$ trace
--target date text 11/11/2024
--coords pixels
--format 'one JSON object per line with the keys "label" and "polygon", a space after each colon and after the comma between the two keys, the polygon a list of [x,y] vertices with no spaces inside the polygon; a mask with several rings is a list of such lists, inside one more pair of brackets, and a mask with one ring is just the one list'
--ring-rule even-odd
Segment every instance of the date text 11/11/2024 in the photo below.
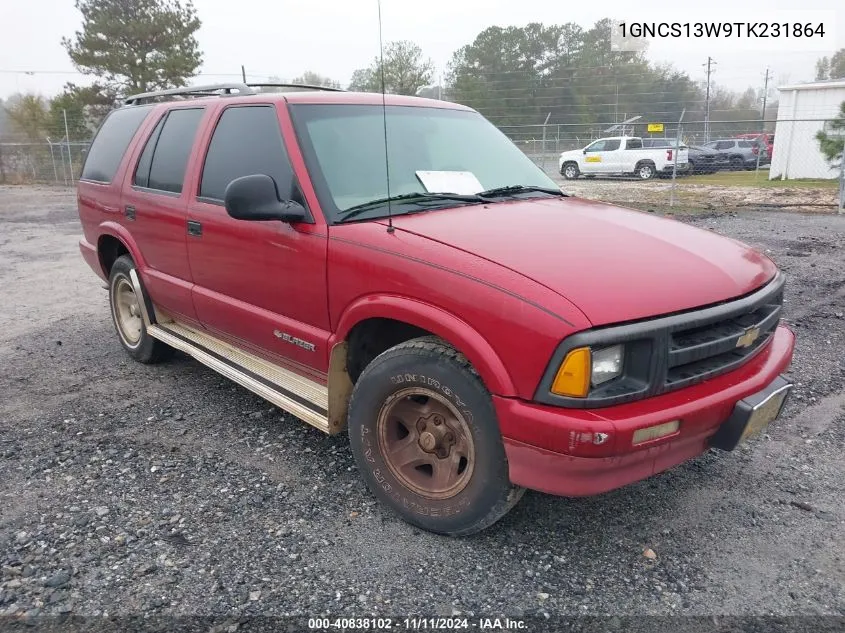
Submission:
{"label": "date text 11/11/2024", "polygon": [[318,631],[357,630],[384,631],[393,630],[510,630],[528,631],[527,623],[523,620],[504,617],[478,618],[473,620],[463,617],[423,617],[389,618],[368,617],[356,618],[308,618],[308,629]]}

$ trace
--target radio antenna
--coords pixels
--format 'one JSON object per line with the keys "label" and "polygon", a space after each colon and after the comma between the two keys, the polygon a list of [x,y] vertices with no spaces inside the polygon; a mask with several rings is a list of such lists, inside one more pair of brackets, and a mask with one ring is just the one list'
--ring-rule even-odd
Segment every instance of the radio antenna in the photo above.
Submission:
{"label": "radio antenna", "polygon": [[383,123],[384,137],[386,177],[387,179],[386,186],[388,221],[387,233],[393,233],[394,229],[392,223],[392,207],[390,199],[390,176],[388,150],[387,119],[386,118],[386,98],[385,94],[386,90],[383,52],[382,29],[381,0],[377,0],[378,8],[379,37],[380,57],[380,74],[382,98]]}

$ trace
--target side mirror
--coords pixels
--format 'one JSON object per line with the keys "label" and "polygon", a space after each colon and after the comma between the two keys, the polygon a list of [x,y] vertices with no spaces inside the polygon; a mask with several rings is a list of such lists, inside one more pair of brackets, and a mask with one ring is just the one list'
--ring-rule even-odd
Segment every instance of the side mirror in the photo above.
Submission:
{"label": "side mirror", "polygon": [[224,205],[229,215],[236,219],[251,221],[272,220],[278,220],[290,223],[302,221],[306,218],[306,212],[304,207],[295,201],[281,201],[279,197],[276,183],[272,177],[262,174],[255,174],[238,178],[229,183],[224,194]]}

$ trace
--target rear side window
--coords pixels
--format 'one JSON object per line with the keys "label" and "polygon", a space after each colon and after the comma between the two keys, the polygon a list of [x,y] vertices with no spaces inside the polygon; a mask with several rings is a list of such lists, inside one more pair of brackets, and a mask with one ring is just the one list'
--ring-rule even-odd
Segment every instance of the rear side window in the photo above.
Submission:
{"label": "rear side window", "polygon": [[147,142],[138,163],[134,181],[136,185],[164,192],[180,193],[182,189],[187,163],[204,110],[200,108],[171,110],[156,127]]}
{"label": "rear side window", "polygon": [[153,154],[156,146],[156,142],[163,126],[166,117],[162,117],[151,134],[138,161],[133,182],[135,186],[145,187],[149,187],[149,177]]}
{"label": "rear side window", "polygon": [[643,141],[638,138],[631,138],[627,140],[626,149],[641,149],[643,146]]}
{"label": "rear side window", "polygon": [[739,141],[737,145],[741,148],[748,148],[752,147],[752,143],[749,141]]}
{"label": "rear side window", "polygon": [[143,121],[149,113],[153,106],[131,106],[112,111],[104,121],[93,141],[82,170],[81,179],[107,183],[111,182],[132,139]]}
{"label": "rear side window", "polygon": [[232,180],[246,175],[263,174],[271,176],[276,182],[280,197],[284,199],[292,199],[293,170],[284,148],[276,111],[272,106],[240,106],[226,109],[220,117],[210,142],[203,169],[199,197],[216,201],[223,200],[225,189]]}

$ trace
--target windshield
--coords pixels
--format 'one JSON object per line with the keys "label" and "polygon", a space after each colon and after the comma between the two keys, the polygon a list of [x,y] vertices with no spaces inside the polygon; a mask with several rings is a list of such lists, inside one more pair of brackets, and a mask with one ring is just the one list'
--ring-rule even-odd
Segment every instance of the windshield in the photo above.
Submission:
{"label": "windshield", "polygon": [[[414,193],[429,193],[416,172],[469,172],[480,184],[480,191],[515,185],[556,189],[560,188],[501,132],[477,112],[427,107],[387,106],[385,115],[381,105],[313,104],[292,104],[290,108],[301,148],[321,205],[330,221],[339,221],[349,209],[387,198],[388,194],[385,154],[385,116],[387,130],[391,199],[402,195],[411,200],[391,205],[394,214],[432,210],[470,202],[444,198],[422,205],[412,203]],[[355,219],[369,219],[387,216],[387,203],[374,205]],[[442,189],[432,189],[438,193],[455,193]]]}

